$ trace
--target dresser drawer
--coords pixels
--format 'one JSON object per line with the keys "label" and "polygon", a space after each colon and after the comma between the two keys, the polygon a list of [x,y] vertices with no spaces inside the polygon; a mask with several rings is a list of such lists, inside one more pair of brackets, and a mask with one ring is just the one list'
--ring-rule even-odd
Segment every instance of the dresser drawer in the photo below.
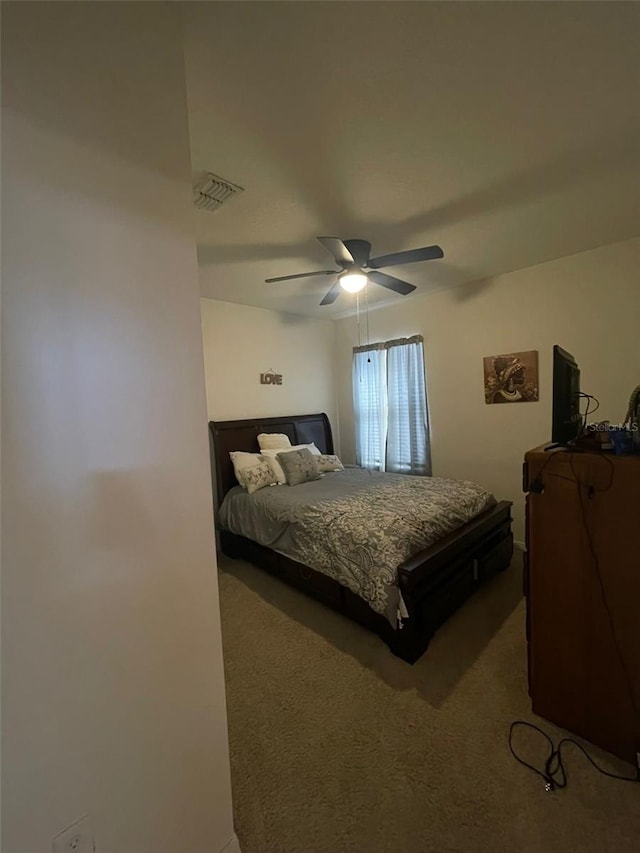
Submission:
{"label": "dresser drawer", "polygon": [[342,602],[341,587],[337,581],[319,572],[305,566],[282,555],[279,555],[279,572],[282,578],[292,585],[302,590],[308,594],[335,608],[339,608]]}
{"label": "dresser drawer", "polygon": [[475,561],[475,571],[477,580],[482,581],[494,575],[508,566],[511,560],[513,553],[513,535],[509,532],[504,537],[487,546],[487,550],[482,553]]}

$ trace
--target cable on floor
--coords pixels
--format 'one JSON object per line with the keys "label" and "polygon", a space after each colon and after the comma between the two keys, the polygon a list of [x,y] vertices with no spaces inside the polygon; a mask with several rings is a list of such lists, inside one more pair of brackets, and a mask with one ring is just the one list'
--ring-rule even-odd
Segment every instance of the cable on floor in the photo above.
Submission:
{"label": "cable on floor", "polygon": [[[550,736],[539,727],[526,721],[517,720],[511,723],[509,734],[509,747],[513,756],[518,762],[532,771],[542,778],[545,784],[545,790],[549,792],[566,788],[568,783],[567,774],[563,757],[563,747],[568,744],[575,746],[587,759],[596,770],[606,777],[620,781],[640,783],[640,752],[637,756],[636,776],[624,776],[610,772],[599,766],[584,747],[577,741],[571,738],[562,738],[556,747]],[[548,754],[543,767],[537,767],[521,758],[516,752],[513,745],[513,735],[516,727],[526,727],[542,735],[548,746]]]}

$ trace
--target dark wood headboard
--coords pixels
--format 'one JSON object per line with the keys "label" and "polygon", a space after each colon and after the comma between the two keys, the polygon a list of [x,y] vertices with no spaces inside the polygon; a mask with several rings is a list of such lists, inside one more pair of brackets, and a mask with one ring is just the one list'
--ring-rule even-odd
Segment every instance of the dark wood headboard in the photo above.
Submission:
{"label": "dark wood headboard", "polygon": [[314,443],[322,453],[334,454],[334,448],[331,427],[328,417],[325,413],[227,421],[211,421],[209,425],[212,459],[212,472],[215,478],[214,491],[219,505],[226,494],[237,482],[229,455],[233,451],[259,452],[257,437],[259,433],[282,433],[288,436],[292,444]]}

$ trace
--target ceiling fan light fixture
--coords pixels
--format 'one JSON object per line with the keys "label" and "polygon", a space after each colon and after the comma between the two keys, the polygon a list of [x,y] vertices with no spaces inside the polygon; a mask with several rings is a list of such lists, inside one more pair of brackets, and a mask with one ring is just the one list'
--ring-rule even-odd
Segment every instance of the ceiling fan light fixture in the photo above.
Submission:
{"label": "ceiling fan light fixture", "polygon": [[350,293],[359,293],[369,284],[382,287],[396,294],[405,296],[416,290],[416,286],[380,271],[387,267],[443,258],[444,254],[441,248],[436,245],[409,250],[372,258],[371,253],[371,245],[368,241],[360,239],[342,240],[336,237],[318,237],[317,239],[332,256],[339,269],[319,270],[265,279],[266,283],[279,282],[318,276],[334,276],[334,282],[320,303],[321,307],[333,304],[343,290]]}
{"label": "ceiling fan light fixture", "polygon": [[341,275],[339,279],[341,287],[346,291],[350,293],[356,293],[364,289],[368,282],[367,276],[363,273],[356,273],[348,272]]}

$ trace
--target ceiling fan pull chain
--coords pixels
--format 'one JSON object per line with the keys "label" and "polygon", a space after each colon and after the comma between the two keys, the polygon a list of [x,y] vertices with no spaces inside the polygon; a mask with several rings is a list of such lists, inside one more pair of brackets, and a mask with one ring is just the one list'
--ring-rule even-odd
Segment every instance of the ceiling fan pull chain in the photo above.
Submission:
{"label": "ceiling fan pull chain", "polygon": [[368,283],[365,289],[365,303],[366,325],[366,338],[367,346],[371,345],[370,344],[369,321],[368,289]]}

